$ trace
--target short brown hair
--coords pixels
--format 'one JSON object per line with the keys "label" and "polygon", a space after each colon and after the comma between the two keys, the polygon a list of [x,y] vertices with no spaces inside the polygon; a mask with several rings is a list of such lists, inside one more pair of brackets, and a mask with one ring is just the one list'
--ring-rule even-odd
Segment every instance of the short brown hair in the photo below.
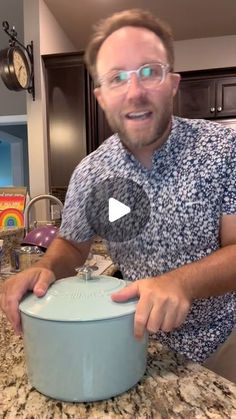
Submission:
{"label": "short brown hair", "polygon": [[169,26],[158,18],[146,10],[140,9],[132,9],[116,13],[107,18],[100,21],[94,27],[94,32],[86,49],[85,56],[85,62],[90,73],[94,80],[96,79],[97,75],[96,67],[97,55],[101,46],[108,36],[120,28],[127,26],[139,27],[148,29],[156,34],[161,40],[166,50],[168,61],[171,68],[173,70],[174,62],[174,52],[172,32]]}

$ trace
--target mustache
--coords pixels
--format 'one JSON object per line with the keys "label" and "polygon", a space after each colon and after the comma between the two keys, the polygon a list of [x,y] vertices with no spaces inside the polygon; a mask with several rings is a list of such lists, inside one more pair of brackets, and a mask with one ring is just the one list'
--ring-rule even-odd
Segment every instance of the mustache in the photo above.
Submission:
{"label": "mustache", "polygon": [[131,109],[132,111],[136,111],[143,110],[144,107],[147,107],[153,109],[153,103],[152,103],[145,97],[139,97],[137,98],[130,98],[130,99],[127,104],[126,109]]}

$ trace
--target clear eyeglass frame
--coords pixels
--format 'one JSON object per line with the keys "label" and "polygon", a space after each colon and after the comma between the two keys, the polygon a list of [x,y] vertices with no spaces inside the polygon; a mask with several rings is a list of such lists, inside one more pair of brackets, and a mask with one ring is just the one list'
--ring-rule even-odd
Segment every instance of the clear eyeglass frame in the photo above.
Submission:
{"label": "clear eyeglass frame", "polygon": [[148,63],[141,66],[137,69],[131,70],[119,70],[106,74],[98,79],[97,85],[101,87],[102,85],[110,91],[115,91],[118,93],[122,93],[126,91],[128,87],[131,80],[131,77],[134,73],[139,82],[143,87],[147,89],[151,89],[157,87],[162,84],[165,79],[167,75],[171,70],[169,64],[165,64],[160,62],[151,62],[153,63]]}

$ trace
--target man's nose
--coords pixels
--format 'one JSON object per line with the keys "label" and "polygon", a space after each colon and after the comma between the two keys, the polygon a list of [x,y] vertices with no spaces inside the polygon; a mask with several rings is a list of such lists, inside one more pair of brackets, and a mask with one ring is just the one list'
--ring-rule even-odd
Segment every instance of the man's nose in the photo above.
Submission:
{"label": "man's nose", "polygon": [[127,96],[129,97],[133,97],[143,95],[145,90],[137,74],[134,73],[130,75],[130,77],[127,88]]}

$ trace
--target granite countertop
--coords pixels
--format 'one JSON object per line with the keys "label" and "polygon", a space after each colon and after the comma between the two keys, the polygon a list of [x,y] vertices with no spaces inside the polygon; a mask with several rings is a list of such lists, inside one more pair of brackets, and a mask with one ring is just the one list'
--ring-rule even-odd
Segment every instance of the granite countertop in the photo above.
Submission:
{"label": "granite countertop", "polygon": [[3,238],[7,236],[9,236],[13,234],[20,233],[24,234],[24,228],[22,227],[13,227],[11,228],[0,228],[0,237]]}
{"label": "granite countertop", "polygon": [[41,394],[30,386],[27,374],[22,337],[15,336],[10,326],[2,312],[0,312],[0,357],[1,361],[0,374],[0,419],[62,419],[66,418],[81,419],[113,419],[117,418],[128,419],[189,419],[194,418],[201,419],[206,418],[219,419],[226,418],[231,419],[236,418],[236,385],[222,378],[196,363],[190,361],[179,355],[174,353],[154,340],[149,339],[148,363],[145,375],[135,387],[123,394],[105,401],[85,403],[67,403],[51,399]]}

